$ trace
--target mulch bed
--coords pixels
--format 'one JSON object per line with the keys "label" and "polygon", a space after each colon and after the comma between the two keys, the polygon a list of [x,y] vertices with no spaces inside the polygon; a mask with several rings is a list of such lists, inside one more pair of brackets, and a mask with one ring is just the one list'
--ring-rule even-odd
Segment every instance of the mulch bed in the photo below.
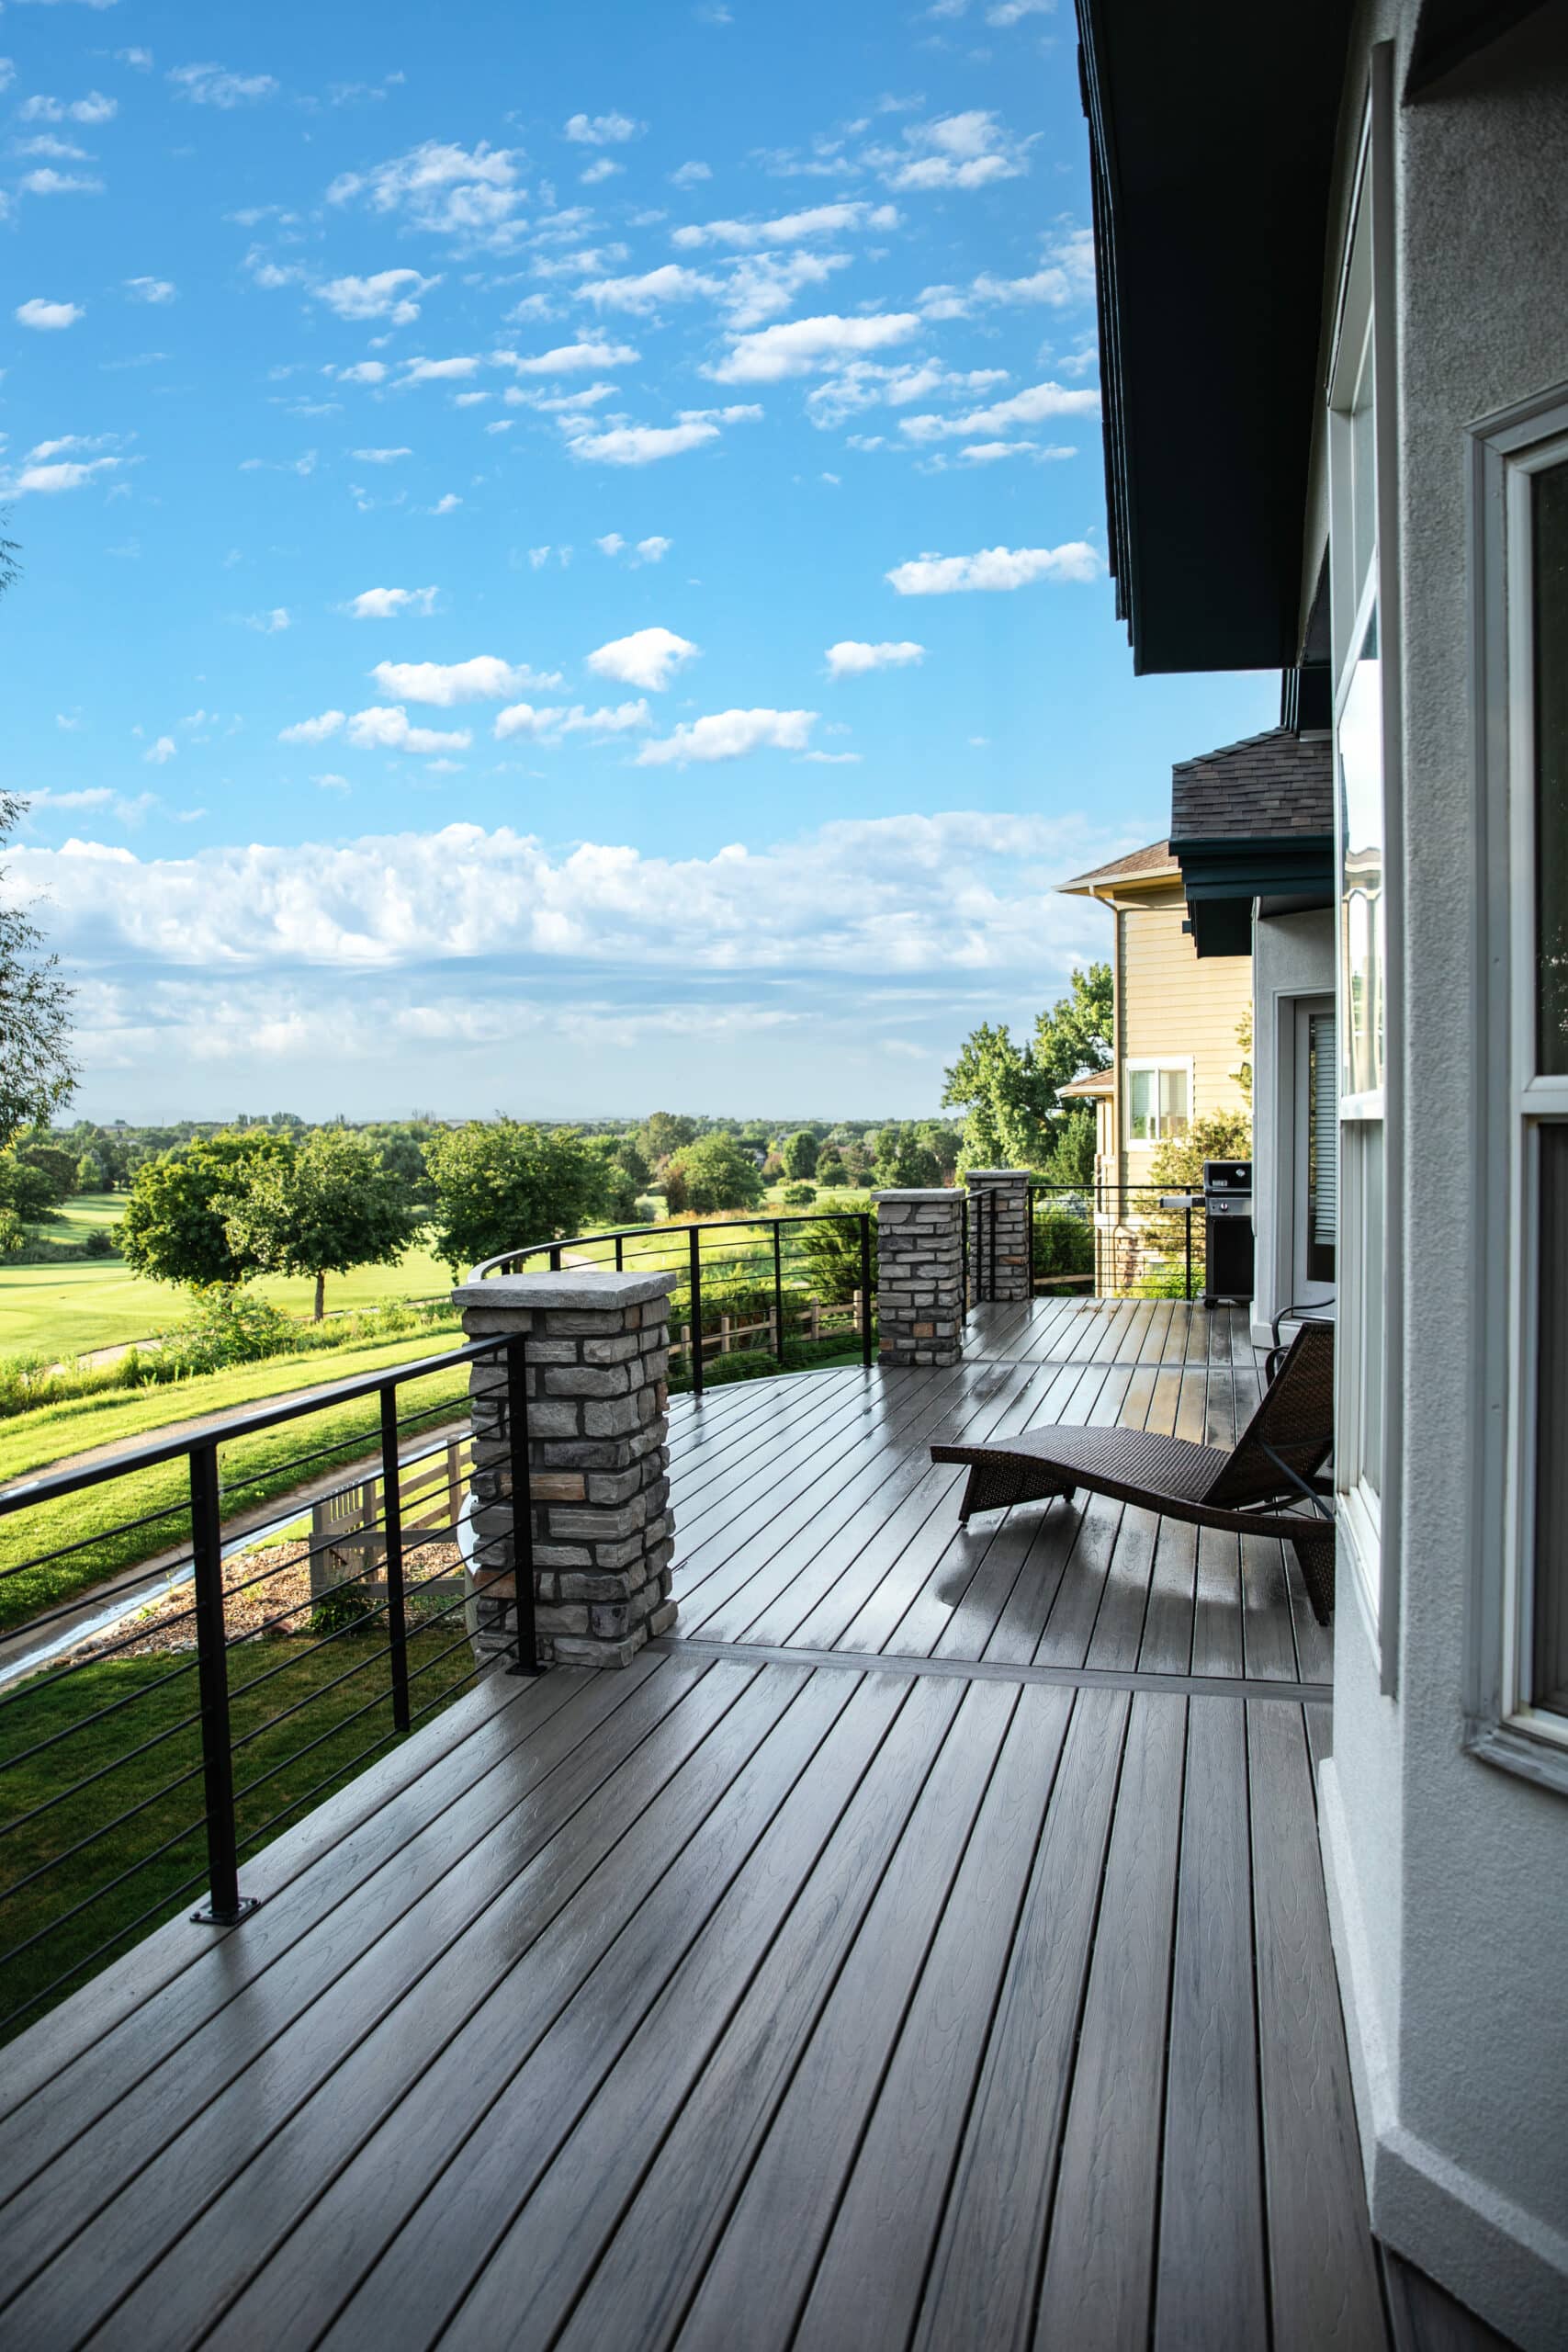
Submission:
{"label": "mulch bed", "polygon": [[[225,1619],[230,1642],[266,1640],[310,1633],[311,1606],[309,1553],[301,1543],[266,1546],[233,1555],[224,1562]],[[196,1645],[191,1585],[187,1582],[166,1590],[68,1654],[73,1664],[106,1655],[129,1657],[193,1650]],[[410,1585],[432,1578],[462,1576],[462,1559],[454,1542],[423,1543],[405,1561],[405,1576]],[[417,1621],[419,1595],[410,1599],[410,1615]],[[333,1582],[350,1574],[347,1566],[335,1570]]]}

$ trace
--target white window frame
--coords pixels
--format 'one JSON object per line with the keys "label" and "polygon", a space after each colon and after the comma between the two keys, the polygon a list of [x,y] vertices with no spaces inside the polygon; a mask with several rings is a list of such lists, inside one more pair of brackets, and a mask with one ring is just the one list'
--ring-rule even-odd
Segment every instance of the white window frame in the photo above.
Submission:
{"label": "white window frame", "polygon": [[[1337,1251],[1337,1324],[1336,1487],[1338,1524],[1359,1617],[1379,1661],[1380,1689],[1393,1696],[1398,1686],[1402,1423],[1404,1138],[1402,1121],[1403,819],[1397,413],[1393,44],[1373,47],[1359,159],[1352,188],[1327,386],[1330,501],[1330,578],[1336,743],[1348,685],[1375,596],[1382,691],[1384,1071],[1382,1088],[1340,1098],[1339,1237]],[[1382,1445],[1378,1492],[1361,1477],[1357,1448],[1365,1402],[1358,1286],[1361,1248],[1359,1216],[1363,1170],[1356,1128],[1380,1123],[1383,1148],[1382,1347],[1380,1365]],[[1373,368],[1377,546],[1366,581],[1352,581],[1354,537],[1348,495],[1349,412],[1364,363]],[[1348,1006],[1337,1005],[1341,1042],[1348,1035]],[[1337,998],[1345,965],[1337,928]],[[1342,875],[1337,873],[1337,927],[1342,921]]]}
{"label": "white window frame", "polygon": [[1472,1538],[1472,1596],[1467,1664],[1467,1745],[1480,1755],[1545,1785],[1568,1793],[1568,1717],[1531,1705],[1537,1388],[1536,1175],[1540,1125],[1568,1118],[1568,1078],[1536,1073],[1535,842],[1535,698],[1530,495],[1533,476],[1568,459],[1568,385],[1562,385],[1471,427],[1471,573],[1478,869],[1483,879],[1476,943],[1476,978],[1483,1021],[1478,1058],[1477,1127],[1484,1141],[1477,1194],[1473,1263],[1483,1312],[1476,1437],[1481,1467]]}
{"label": "white window frame", "polygon": [[1187,1132],[1190,1131],[1196,1117],[1195,1092],[1195,1066],[1192,1057],[1130,1057],[1123,1063],[1124,1095],[1123,1099],[1128,1150],[1155,1153],[1168,1141],[1180,1141],[1180,1137],[1137,1138],[1133,1135],[1132,1079],[1135,1072],[1179,1070],[1186,1073],[1188,1089]]}

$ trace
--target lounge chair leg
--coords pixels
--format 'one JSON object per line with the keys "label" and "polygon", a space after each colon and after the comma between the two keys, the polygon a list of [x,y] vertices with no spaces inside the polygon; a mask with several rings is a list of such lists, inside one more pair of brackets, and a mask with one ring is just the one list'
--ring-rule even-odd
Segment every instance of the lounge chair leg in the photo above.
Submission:
{"label": "lounge chair leg", "polygon": [[1292,1539],[1315,1619],[1320,1625],[1327,1626],[1332,1613],[1335,1591],[1335,1530],[1330,1523],[1319,1523],[1309,1532]]}

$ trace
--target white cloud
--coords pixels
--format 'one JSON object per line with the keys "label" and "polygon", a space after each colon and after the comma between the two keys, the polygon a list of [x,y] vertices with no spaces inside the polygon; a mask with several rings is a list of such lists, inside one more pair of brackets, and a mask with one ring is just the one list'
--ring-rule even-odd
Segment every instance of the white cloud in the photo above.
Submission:
{"label": "white cloud", "polygon": [[920,319],[915,313],[886,313],[850,317],[832,314],[778,323],[739,339],[721,362],[707,370],[716,379],[727,382],[768,382],[834,366],[841,360],[907,339],[920,328]]}
{"label": "white cloud", "polygon": [[846,254],[819,254],[800,251],[780,255],[764,254],[739,259],[716,291],[731,333],[747,330],[790,309],[803,287],[825,283],[833,274],[852,265],[853,256]]}
{"label": "white cloud", "polygon": [[987,590],[1011,590],[1048,577],[1084,582],[1099,577],[1102,562],[1095,548],[1082,541],[1065,543],[1057,548],[1011,550],[1000,546],[966,556],[945,557],[930,553],[895,567],[885,575],[899,594],[941,594]]}
{"label": "white cloud", "polygon": [[407,613],[419,613],[427,616],[433,612],[438,589],[432,585],[417,589],[377,587],[362,592],[352,599],[347,608],[351,616],[357,619],[390,619]]}
{"label": "white cloud", "polygon": [[402,707],[370,707],[354,715],[347,722],[346,740],[356,748],[396,751],[411,753],[436,753],[469,748],[473,738],[468,729],[445,732],[411,725]]}
{"label": "white cloud", "polygon": [[617,533],[612,532],[595,539],[595,544],[605,556],[613,557],[616,555],[624,548],[626,542],[623,537]]}
{"label": "white cloud", "polygon": [[235,73],[209,62],[171,69],[167,77],[180,94],[196,103],[228,110],[275,96],[280,86],[273,76],[264,74],[246,75]]}
{"label": "white cloud", "polygon": [[1056,0],[995,0],[995,4],[987,9],[986,20],[988,25],[998,28],[1010,28],[1030,17],[1054,13]]}
{"label": "white cloud", "polygon": [[638,752],[637,764],[642,766],[717,763],[738,758],[765,747],[804,752],[818,714],[802,710],[756,709],[733,709],[679,724],[669,737],[646,742]]}
{"label": "white cloud", "polygon": [[146,71],[151,69],[153,63],[153,51],[144,47],[130,47],[115,51],[117,61],[134,70]]}
{"label": "white cloud", "polygon": [[289,744],[316,744],[339,732],[345,724],[345,715],[342,710],[331,709],[314,718],[299,722],[281,729],[277,741]]}
{"label": "white cloud", "polygon": [[669,551],[673,543],[671,538],[657,535],[651,535],[637,542],[636,556],[643,563],[659,563]]}
{"label": "white cloud", "polygon": [[617,112],[614,112],[592,118],[582,112],[570,117],[564,127],[564,136],[570,141],[596,146],[623,143],[634,138],[642,127],[634,120]]}
{"label": "white cloud", "polygon": [[365,173],[343,173],[328,187],[328,201],[338,205],[363,199],[374,212],[401,212],[415,229],[453,238],[461,244],[508,249],[524,231],[516,214],[526,192],[518,176],[519,155],[513,150],[493,149],[482,141],[470,152],[455,143],[430,141]]}
{"label": "white cloud", "polygon": [[703,224],[686,224],[672,232],[671,243],[679,249],[694,250],[713,243],[745,252],[810,238],[836,236],[862,230],[890,232],[900,223],[896,207],[855,201],[815,207],[761,220],[720,220]]}
{"label": "white cloud", "polygon": [[625,167],[606,155],[597,159],[579,175],[580,183],[584,186],[592,186],[600,184],[622,173]]}
{"label": "white cloud", "polygon": [[1018,424],[1027,425],[1062,415],[1097,415],[1100,408],[1100,393],[1092,389],[1068,390],[1053,381],[1029,388],[1003,401],[955,415],[921,414],[900,419],[900,432],[920,444],[945,437],[995,436]]}
{"label": "white cloud", "polygon": [[526,664],[512,665],[495,656],[478,656],[460,662],[378,663],[371,673],[381,691],[392,698],[444,707],[476,699],[503,699],[506,695],[558,687],[563,683],[559,673],[536,673]]}
{"label": "white cloud", "polygon": [[591,338],[555,347],[541,354],[523,356],[502,350],[493,355],[496,364],[511,367],[517,374],[526,376],[548,376],[636,364],[641,354],[633,346]]}
{"label": "white cloud", "polygon": [[145,762],[159,765],[164,764],[177,755],[177,747],[173,738],[165,734],[159,736],[143,755]]}
{"label": "white cloud", "polygon": [[80,489],[100,474],[118,469],[122,462],[118,457],[104,456],[87,461],[71,460],[56,463],[28,463],[17,476],[5,481],[5,495],[17,496],[32,493],[51,494]]}
{"label": "white cloud", "polygon": [[988,271],[976,277],[966,289],[944,284],[925,288],[918,299],[924,315],[936,321],[968,317],[976,307],[1042,304],[1058,309],[1087,300],[1094,294],[1095,272],[1092,232],[1086,229],[1074,229],[1048,237],[1041,265],[1036,270],[1016,277],[999,277]]}
{"label": "white cloud", "polygon": [[348,321],[384,319],[393,327],[410,323],[419,316],[421,298],[442,281],[439,276],[426,277],[416,270],[405,267],[384,270],[370,276],[344,276],[312,288],[315,299],[326,304],[339,318]]}
{"label": "white cloud", "polygon": [[569,708],[537,707],[521,702],[498,713],[492,731],[499,741],[521,737],[543,742],[558,741],[569,735],[583,733],[604,740],[644,728],[652,722],[646,700],[590,711],[581,705]]}
{"label": "white cloud", "polygon": [[65,102],[46,95],[36,95],[24,101],[17,109],[17,119],[57,122],[67,120],[87,125],[96,125],[111,120],[118,112],[118,100],[93,90],[85,98]]}
{"label": "white cloud", "polygon": [[756,419],[762,412],[750,403],[714,411],[682,412],[673,426],[651,427],[613,422],[595,429],[585,417],[563,415],[559,421],[570,455],[582,460],[626,466],[639,466],[700,447],[718,437],[722,424]]}
{"label": "white cloud", "polygon": [[807,408],[812,422],[823,429],[833,429],[860,410],[881,402],[898,407],[937,394],[976,394],[1007,380],[1008,370],[990,368],[954,372],[934,359],[889,363],[853,359],[807,394]]}
{"label": "white cloud", "polygon": [[51,166],[42,166],[24,175],[18,184],[21,192],[39,196],[97,193],[104,192],[105,183],[100,179],[83,175],[61,173]]}
{"label": "white cloud", "polygon": [[841,640],[827,649],[826,656],[829,676],[836,679],[890,667],[903,667],[921,662],[926,648],[910,640],[874,642]]}
{"label": "white cloud", "polygon": [[598,310],[616,310],[645,316],[667,302],[715,296],[722,290],[723,281],[671,262],[636,276],[605,278],[583,283],[579,292]]}
{"label": "white cloud", "polygon": [[31,298],[16,308],[14,315],[18,322],[36,331],[53,332],[67,329],[78,322],[85,314],[85,306],[65,302],[51,301],[41,298]]}
{"label": "white cloud", "polygon": [[140,276],[124,280],[126,290],[130,299],[152,305],[164,304],[175,299],[176,289],[173,283],[149,276]]}
{"label": "white cloud", "polygon": [[400,384],[405,385],[426,381],[463,380],[477,373],[481,364],[479,357],[474,355],[458,355],[442,359],[431,359],[422,356],[412,358],[405,362]]}
{"label": "white cloud", "polygon": [[451,512],[462,504],[463,501],[457,493],[446,492],[427,511],[434,515],[441,515]]}
{"label": "white cloud", "polygon": [[664,691],[677,670],[700,653],[697,645],[661,627],[650,627],[600,647],[586,657],[585,666],[595,674],[653,691]]}
{"label": "white cloud", "polygon": [[668,175],[671,184],[682,189],[711,179],[713,175],[710,165],[699,160],[692,160],[682,164]]}
{"label": "white cloud", "polygon": [[73,141],[62,139],[52,133],[43,133],[16,142],[13,152],[22,157],[44,156],[58,161],[90,161],[89,152]]}
{"label": "white cloud", "polygon": [[324,371],[340,382],[378,385],[385,380],[389,371],[387,363],[377,360],[366,360],[335,369],[330,368]]}
{"label": "white cloud", "polygon": [[993,110],[971,109],[907,127],[902,150],[874,150],[868,157],[894,188],[902,191],[973,190],[1026,172],[1028,141],[1017,139],[1001,125]]}
{"label": "white cloud", "polygon": [[281,634],[291,627],[291,616],[288,609],[280,606],[248,618],[246,625],[259,633],[269,635]]}
{"label": "white cloud", "polygon": [[846,764],[860,763],[863,755],[853,752],[832,752],[819,750],[807,751],[803,755],[805,763],[819,764]]}

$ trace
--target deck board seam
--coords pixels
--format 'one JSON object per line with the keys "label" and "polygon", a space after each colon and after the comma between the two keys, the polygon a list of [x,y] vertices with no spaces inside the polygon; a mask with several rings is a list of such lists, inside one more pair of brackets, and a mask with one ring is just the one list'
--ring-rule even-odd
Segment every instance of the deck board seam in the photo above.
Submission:
{"label": "deck board seam", "polygon": [[647,1648],[662,1655],[709,1658],[716,1662],[834,1668],[857,1674],[883,1671],[904,1677],[1046,1684],[1075,1689],[1145,1691],[1155,1695],[1284,1701],[1296,1704],[1332,1703],[1331,1684],[1055,1665],[893,1653],[830,1650],[713,1640],[700,1635],[664,1634],[649,1642]]}

